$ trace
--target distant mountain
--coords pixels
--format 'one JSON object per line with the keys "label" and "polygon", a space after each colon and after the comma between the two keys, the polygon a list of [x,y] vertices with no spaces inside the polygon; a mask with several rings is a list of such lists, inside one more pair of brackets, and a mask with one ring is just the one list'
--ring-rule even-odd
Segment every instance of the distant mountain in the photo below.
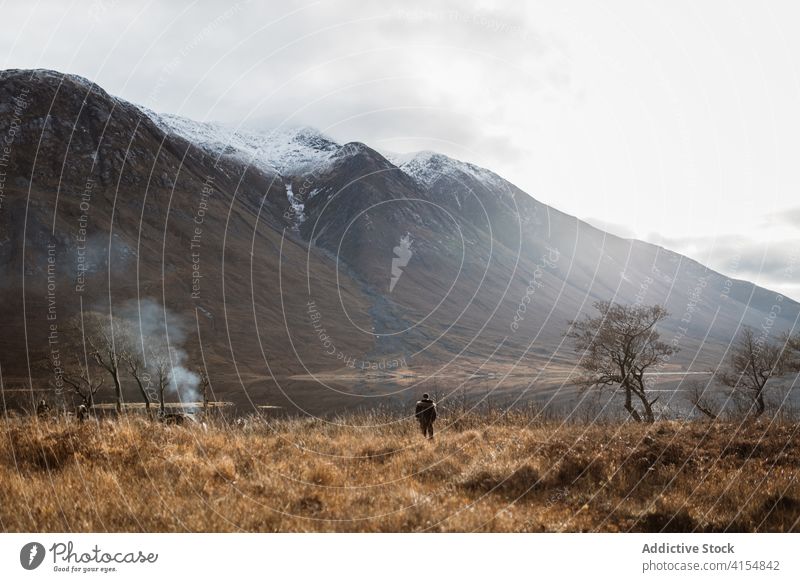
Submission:
{"label": "distant mountain", "polygon": [[[491,171],[432,152],[386,156],[362,143],[340,144],[310,127],[258,132],[155,113],[113,97],[86,79],[49,71],[11,70],[0,73],[0,135],[13,137],[0,171],[6,171],[0,216],[4,334],[0,342],[3,375],[21,385],[29,375],[40,378],[35,361],[50,348],[51,311],[60,325],[83,308],[123,313],[143,298],[164,305],[183,324],[168,330],[193,362],[206,362],[217,395],[242,403],[279,404],[316,412],[365,403],[364,398],[405,398],[402,388],[387,390],[365,382],[344,386],[326,380],[353,367],[397,371],[419,378],[432,371],[454,378],[479,369],[522,374],[542,381],[568,374],[576,357],[561,338],[568,321],[591,311],[594,300],[665,304],[672,315],[660,331],[682,349],[669,368],[701,370],[717,364],[740,326],[769,324],[775,332],[796,325],[799,304],[745,281],[731,280],[684,256],[644,242],[619,238],[541,203]],[[322,384],[286,384],[285,378],[314,375]],[[536,383],[523,389],[535,395]]]}

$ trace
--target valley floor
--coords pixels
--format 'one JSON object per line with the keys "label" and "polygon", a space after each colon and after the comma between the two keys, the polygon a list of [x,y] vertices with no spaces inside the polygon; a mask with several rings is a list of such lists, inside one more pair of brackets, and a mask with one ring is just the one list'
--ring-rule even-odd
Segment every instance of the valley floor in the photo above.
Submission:
{"label": "valley floor", "polygon": [[380,413],[349,415],[332,422],[304,419],[229,425],[220,420],[184,426],[164,425],[135,415],[116,421],[85,422],[10,418],[0,422],[0,528],[4,531],[92,532],[97,531],[258,531],[265,532],[338,531],[393,532],[432,531],[538,532],[543,531],[800,531],[800,458],[798,424],[764,421],[743,423],[662,422],[648,427],[629,423],[579,425],[538,420],[533,413],[517,412],[506,415],[491,413],[438,421],[435,441],[424,441],[414,421]]}

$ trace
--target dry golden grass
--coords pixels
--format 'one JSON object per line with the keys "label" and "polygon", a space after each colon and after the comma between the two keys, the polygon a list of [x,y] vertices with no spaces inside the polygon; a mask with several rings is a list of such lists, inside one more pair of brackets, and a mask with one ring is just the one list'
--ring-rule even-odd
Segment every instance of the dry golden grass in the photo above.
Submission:
{"label": "dry golden grass", "polygon": [[800,502],[798,437],[796,424],[663,422],[648,426],[630,424],[564,425],[554,422],[533,422],[527,413],[470,415],[449,426],[441,421],[435,442],[424,441],[413,422],[373,412],[339,419],[340,426],[317,420],[286,420],[236,427],[219,422],[186,426],[165,425],[135,416],[80,425],[73,421],[14,419],[0,421],[0,528],[5,531],[709,531],[800,531]]}

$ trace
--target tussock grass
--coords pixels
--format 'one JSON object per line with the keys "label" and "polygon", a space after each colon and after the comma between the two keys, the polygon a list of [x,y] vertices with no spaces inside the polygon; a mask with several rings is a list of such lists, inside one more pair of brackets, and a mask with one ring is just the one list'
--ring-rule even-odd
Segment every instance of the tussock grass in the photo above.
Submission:
{"label": "tussock grass", "polygon": [[454,423],[440,422],[434,442],[423,440],[414,422],[380,412],[349,415],[330,422],[311,419],[256,421],[235,427],[220,420],[182,426],[166,425],[137,416],[79,424],[70,420],[11,418],[0,421],[0,527],[5,531],[662,531],[800,531],[800,457],[796,423],[746,423],[662,422],[647,426],[633,424],[567,425],[540,420],[532,413],[466,415]]}

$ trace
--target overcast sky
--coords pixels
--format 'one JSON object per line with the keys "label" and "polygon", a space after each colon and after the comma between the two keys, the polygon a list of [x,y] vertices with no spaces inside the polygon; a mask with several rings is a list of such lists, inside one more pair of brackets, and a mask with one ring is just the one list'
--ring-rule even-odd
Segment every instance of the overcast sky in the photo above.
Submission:
{"label": "overcast sky", "polygon": [[2,68],[51,68],[88,77],[112,93],[159,111],[259,128],[292,125],[313,125],[340,141],[363,141],[378,149],[406,152],[428,148],[493,169],[542,201],[618,234],[645,239],[691,256],[728,275],[754,281],[800,300],[800,34],[800,1],[714,1],[519,2],[463,1],[383,2],[244,2],[0,1],[4,24],[0,44]]}

